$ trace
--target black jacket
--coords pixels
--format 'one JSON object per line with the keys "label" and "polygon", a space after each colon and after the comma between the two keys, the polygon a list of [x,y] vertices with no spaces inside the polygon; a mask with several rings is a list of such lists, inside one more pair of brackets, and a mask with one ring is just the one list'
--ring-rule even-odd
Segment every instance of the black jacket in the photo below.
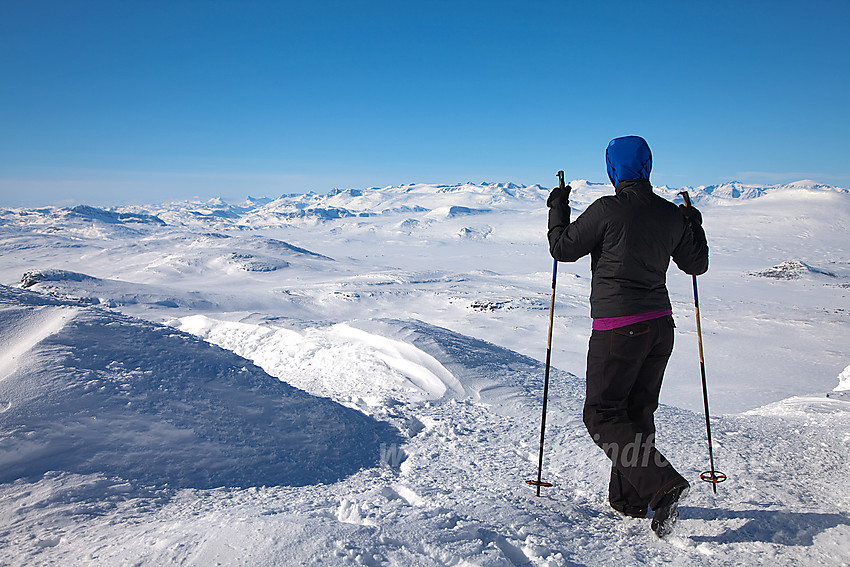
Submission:
{"label": "black jacket", "polygon": [[677,206],[654,193],[648,179],[624,180],[617,185],[614,196],[601,197],[591,204],[574,222],[570,222],[570,208],[568,202],[554,203],[549,212],[548,235],[551,255],[558,261],[573,262],[586,255],[591,254],[592,281],[590,302],[592,318],[602,318],[632,315],[671,308],[666,286],[666,274],[671,256],[680,269],[691,275],[700,275],[708,270],[708,248],[703,228],[686,220]]}

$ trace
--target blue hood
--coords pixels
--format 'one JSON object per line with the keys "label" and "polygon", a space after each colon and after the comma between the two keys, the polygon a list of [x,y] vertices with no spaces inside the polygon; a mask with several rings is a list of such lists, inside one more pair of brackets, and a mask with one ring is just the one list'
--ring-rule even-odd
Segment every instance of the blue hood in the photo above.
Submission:
{"label": "blue hood", "polygon": [[627,136],[614,139],[610,142],[606,151],[607,172],[610,179],[615,188],[620,181],[636,179],[649,179],[652,163],[652,156],[647,142],[639,136]]}

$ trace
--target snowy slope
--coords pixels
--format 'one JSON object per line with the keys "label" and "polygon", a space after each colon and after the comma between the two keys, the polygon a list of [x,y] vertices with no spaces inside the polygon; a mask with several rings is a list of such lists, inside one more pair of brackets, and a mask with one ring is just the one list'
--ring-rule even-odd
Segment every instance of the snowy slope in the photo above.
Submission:
{"label": "snowy slope", "polygon": [[[357,389],[340,382],[339,400],[383,421],[298,393],[235,357],[165,328],[4,288],[4,312],[25,323],[23,312],[59,311],[53,333],[30,348],[20,367],[2,382],[9,409],[1,415],[6,463],[11,439],[18,459],[29,467],[10,471],[0,489],[3,545],[8,563],[173,564],[228,564],[479,565],[718,564],[838,564],[850,558],[845,542],[850,530],[845,472],[850,462],[850,402],[825,398],[796,399],[743,416],[720,417],[714,423],[718,456],[730,478],[715,501],[706,485],[698,486],[682,510],[681,530],[667,542],[658,541],[643,522],[619,518],[607,508],[601,489],[607,476],[605,459],[580,426],[581,380],[557,371],[553,377],[546,477],[557,485],[540,500],[522,482],[535,473],[540,363],[484,342],[422,323],[375,320],[360,331],[327,329],[350,354],[337,360],[363,371],[344,377],[375,393],[384,388],[400,366],[386,360],[390,344],[410,374],[425,369],[457,387],[438,398],[432,388],[407,387],[429,396],[384,395],[373,405],[350,395]],[[667,452],[691,478],[705,466],[700,415],[667,407],[659,412],[659,427]],[[30,377],[70,376],[47,390],[65,403],[50,406],[26,385]],[[301,467],[287,467],[281,455],[298,440],[308,448]],[[269,372],[287,378],[290,366],[285,356],[267,362]],[[385,442],[379,463],[362,434]],[[280,470],[259,467],[268,453],[281,460]],[[336,463],[335,481],[318,484],[329,463]],[[339,380],[332,372],[321,387],[332,391]],[[311,355],[325,373],[320,348]],[[184,322],[214,329],[211,320]],[[75,392],[77,374],[88,393]],[[348,453],[327,455],[342,444]],[[263,340],[253,346],[261,360]],[[152,347],[140,357],[138,344]],[[177,360],[191,367],[174,370]]]}
{"label": "snowy slope", "polygon": [[116,314],[43,298],[39,295],[1,287],[0,292],[0,318],[3,322],[2,360],[7,361],[0,383],[2,442],[0,454],[2,482],[38,476],[56,470],[80,474],[103,473],[142,485],[161,484],[177,487],[209,488],[218,486],[299,485],[333,481],[378,461],[380,444],[398,440],[390,428],[327,400],[313,397],[273,379],[243,359],[175,331]]}
{"label": "snowy slope", "polygon": [[[805,182],[777,187],[728,186],[687,188],[704,214],[712,255],[710,272],[699,278],[717,463],[730,478],[714,495],[697,477],[707,466],[690,278],[671,270],[669,285],[678,324],[677,347],[666,378],[658,420],[661,448],[695,485],[675,536],[659,542],[645,521],[620,518],[606,505],[607,462],[581,424],[585,348],[589,331],[587,262],[560,265],[544,478],[556,484],[538,500],[523,482],[536,474],[543,366],[552,264],[545,245],[545,188],[503,184],[411,185],[227,202],[175,203],[109,210],[89,207],[0,210],[0,285],[0,314],[0,564],[495,565],[705,564],[841,565],[850,563],[850,488],[850,399],[847,395],[850,195],[843,189]],[[572,181],[575,212],[611,190],[609,185]],[[657,188],[666,198],[677,199],[677,189]]]}

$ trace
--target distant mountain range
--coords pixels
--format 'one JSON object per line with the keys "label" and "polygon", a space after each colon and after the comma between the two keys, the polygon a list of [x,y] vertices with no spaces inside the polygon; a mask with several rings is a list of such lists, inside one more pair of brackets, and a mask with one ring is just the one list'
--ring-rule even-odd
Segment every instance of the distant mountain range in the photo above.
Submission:
{"label": "distant mountain range", "polygon": [[[543,207],[550,189],[537,185],[526,186],[509,183],[465,183],[456,185],[413,184],[381,188],[355,189],[335,189],[326,194],[309,193],[283,195],[275,199],[248,197],[243,203],[231,203],[219,198],[203,201],[186,201],[104,209],[84,204],[69,208],[49,207],[34,209],[0,209],[0,224],[43,224],[63,219],[126,225],[166,225],[259,228],[356,217],[369,217],[395,215],[426,215],[430,219],[446,218],[485,213],[536,209]],[[849,193],[847,189],[806,180],[788,184],[770,185],[745,184],[737,181],[716,185],[676,188],[661,186],[655,188],[657,193],[671,200],[681,202],[680,192],[687,190],[695,203],[715,203],[758,198],[776,192],[799,191]],[[610,184],[573,179],[571,201],[580,210],[598,197],[614,193]]]}

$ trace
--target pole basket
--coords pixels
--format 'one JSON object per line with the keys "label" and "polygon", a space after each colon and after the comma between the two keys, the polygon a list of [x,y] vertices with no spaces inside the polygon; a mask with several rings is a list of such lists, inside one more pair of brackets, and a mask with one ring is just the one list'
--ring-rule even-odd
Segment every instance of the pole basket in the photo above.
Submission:
{"label": "pole basket", "polygon": [[552,483],[541,481],[531,480],[527,480],[526,483],[527,484],[531,486],[548,487],[552,487],[553,485]]}
{"label": "pole basket", "polygon": [[719,471],[707,471],[701,473],[700,477],[702,481],[714,484],[714,485],[718,484],[727,480],[727,475]]}

